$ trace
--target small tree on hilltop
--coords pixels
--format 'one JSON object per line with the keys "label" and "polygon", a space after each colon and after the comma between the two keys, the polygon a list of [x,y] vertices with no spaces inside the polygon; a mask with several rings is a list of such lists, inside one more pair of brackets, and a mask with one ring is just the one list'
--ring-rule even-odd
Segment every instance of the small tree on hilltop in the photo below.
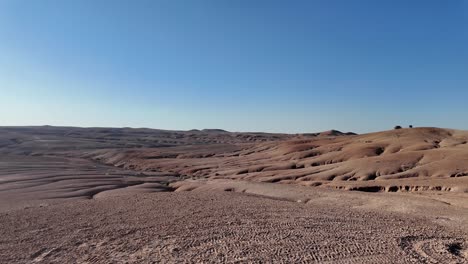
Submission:
{"label": "small tree on hilltop", "polygon": [[393,128],[395,129],[402,129],[402,127],[398,125]]}
{"label": "small tree on hilltop", "polygon": [[413,125],[409,125],[409,128],[413,128]]}

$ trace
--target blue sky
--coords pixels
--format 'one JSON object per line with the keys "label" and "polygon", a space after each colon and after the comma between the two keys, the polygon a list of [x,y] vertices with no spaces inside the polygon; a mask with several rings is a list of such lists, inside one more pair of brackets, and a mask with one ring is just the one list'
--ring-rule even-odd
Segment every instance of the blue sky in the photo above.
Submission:
{"label": "blue sky", "polygon": [[123,126],[172,129],[219,128],[235,131],[311,132],[333,129],[361,132],[391,129],[395,125],[433,126],[468,129],[468,0],[389,0],[257,1],[147,0],[129,1],[107,0],[0,0],[0,125],[24,125]]}

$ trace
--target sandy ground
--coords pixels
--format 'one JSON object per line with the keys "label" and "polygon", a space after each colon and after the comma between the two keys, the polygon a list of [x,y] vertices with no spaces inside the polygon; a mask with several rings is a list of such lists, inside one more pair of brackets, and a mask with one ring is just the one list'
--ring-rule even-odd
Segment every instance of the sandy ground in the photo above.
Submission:
{"label": "sandy ground", "polygon": [[217,130],[193,131],[174,131],[139,129],[29,127],[25,128],[0,128],[0,263],[293,263],[468,263],[468,132],[433,128],[381,132],[363,135],[344,134],[334,131],[319,134],[297,135],[254,133],[233,133]]}
{"label": "sandy ground", "polygon": [[416,197],[405,194],[360,193],[263,183],[235,182],[206,182],[191,181],[177,184],[180,188],[175,192],[129,194],[124,192],[118,196],[105,196],[87,200],[76,200],[52,205],[13,210],[0,213],[0,263],[129,263],[272,262],[391,263],[468,263],[467,209],[460,206],[445,204],[427,197]]}
{"label": "sandy ground", "polygon": [[109,196],[121,193],[137,193],[169,191],[168,182],[179,179],[171,174],[151,173],[145,173],[126,170],[100,164],[87,160],[71,158],[34,156],[0,155],[0,212],[16,209],[20,209],[38,206],[45,206],[66,201],[84,199],[91,199],[95,196]]}

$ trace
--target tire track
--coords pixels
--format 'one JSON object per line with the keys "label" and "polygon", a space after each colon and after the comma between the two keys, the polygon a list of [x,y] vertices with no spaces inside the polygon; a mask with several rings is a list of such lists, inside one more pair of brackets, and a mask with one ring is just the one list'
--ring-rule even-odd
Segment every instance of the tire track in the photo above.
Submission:
{"label": "tire track", "polygon": [[462,263],[468,263],[468,258],[467,241],[461,237],[441,237],[425,238],[410,236],[401,238],[400,245],[406,254],[419,263],[426,263],[430,264],[435,263],[451,263],[455,264]]}

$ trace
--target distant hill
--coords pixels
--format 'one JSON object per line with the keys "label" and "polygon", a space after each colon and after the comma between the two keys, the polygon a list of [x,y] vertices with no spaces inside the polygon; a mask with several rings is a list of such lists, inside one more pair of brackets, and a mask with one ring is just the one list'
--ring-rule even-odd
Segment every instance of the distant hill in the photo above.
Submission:
{"label": "distant hill", "polygon": [[228,131],[221,129],[203,129],[202,132],[211,133],[229,133]]}
{"label": "distant hill", "polygon": [[318,134],[318,136],[342,136],[357,135],[356,133],[350,132],[346,132],[346,133],[336,130],[328,130],[330,131],[325,131]]}

